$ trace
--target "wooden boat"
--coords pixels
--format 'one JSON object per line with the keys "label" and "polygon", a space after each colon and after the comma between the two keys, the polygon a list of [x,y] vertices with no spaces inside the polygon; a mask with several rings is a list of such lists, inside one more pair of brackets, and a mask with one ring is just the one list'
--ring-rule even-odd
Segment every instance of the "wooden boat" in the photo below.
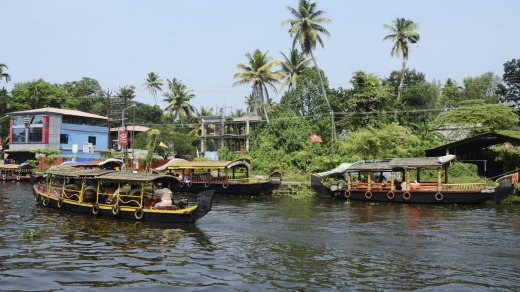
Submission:
{"label": "wooden boat", "polygon": [[0,173],[2,181],[30,181],[31,177],[36,166],[26,162],[20,164],[12,164],[0,165]]}
{"label": "wooden boat", "polygon": [[37,204],[47,207],[69,211],[90,214],[94,216],[107,216],[117,218],[152,221],[159,221],[181,223],[193,223],[204,216],[211,210],[214,191],[201,192],[197,197],[197,201],[194,205],[185,198],[174,200],[172,197],[171,186],[180,184],[177,178],[169,175],[125,173],[112,170],[98,169],[94,170],[65,166],[52,167],[47,171],[45,181],[33,184],[34,199]]}
{"label": "wooden boat", "polygon": [[281,183],[281,173],[277,172],[272,174],[266,179],[252,177],[250,161],[245,159],[230,161],[189,161],[182,159],[173,159],[166,164],[154,170],[157,172],[166,173],[178,177],[181,183],[177,186],[173,186],[173,191],[188,192],[200,192],[204,190],[215,190],[216,194],[239,195],[267,195],[278,189]]}
{"label": "wooden boat", "polygon": [[466,183],[448,183],[448,168],[455,159],[454,154],[440,157],[410,158],[399,158],[383,160],[363,161],[350,164],[343,164],[337,168],[330,171],[311,175],[311,188],[321,197],[328,197],[363,201],[378,202],[426,203],[465,204],[498,203],[511,194],[518,179],[518,171],[505,175],[497,180],[497,186],[492,188],[486,186],[484,182]]}

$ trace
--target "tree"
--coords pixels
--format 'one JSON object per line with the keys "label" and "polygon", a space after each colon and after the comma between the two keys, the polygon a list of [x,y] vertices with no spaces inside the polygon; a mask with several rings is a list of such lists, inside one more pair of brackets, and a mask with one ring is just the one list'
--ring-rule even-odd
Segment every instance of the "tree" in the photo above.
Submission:
{"label": "tree", "polygon": [[167,79],[168,85],[168,89],[172,92],[166,92],[162,95],[166,97],[162,100],[168,103],[168,105],[165,110],[167,115],[173,120],[176,120],[183,124],[183,118],[190,116],[195,112],[195,108],[189,103],[191,99],[195,97],[192,90],[188,90],[186,86],[179,80],[174,78],[171,80]]}
{"label": "tree", "polygon": [[252,114],[255,113],[256,115],[256,95],[255,97],[254,93],[252,93],[245,97],[246,101],[245,100],[247,114],[248,113]]}
{"label": "tree", "polygon": [[[295,113],[300,117],[303,117],[311,119],[320,118],[325,113],[327,113],[328,107],[326,103],[325,104],[320,93],[321,82],[316,71],[312,68],[305,68],[301,73],[294,87],[291,91],[287,91],[282,97],[280,101],[280,106]],[[325,77],[325,87],[328,88],[328,82]]]}
{"label": "tree", "polygon": [[271,57],[267,56],[267,51],[264,53],[257,49],[252,54],[246,53],[247,62],[237,65],[237,67],[241,72],[235,73],[234,78],[239,80],[235,82],[233,86],[247,84],[252,84],[252,92],[256,98],[255,103],[255,114],[258,114],[258,108],[262,108],[262,113],[269,123],[269,118],[266,106],[266,102],[269,98],[268,90],[268,86],[277,92],[275,84],[279,83],[284,74],[281,70],[272,71],[274,67],[281,63],[280,59],[272,61]]}
{"label": "tree", "polygon": [[157,103],[156,98],[158,91],[162,91],[163,82],[162,79],[160,79],[158,74],[154,72],[150,72],[147,77],[146,81],[143,85],[145,89],[149,91],[149,93],[153,95],[155,103],[156,105]]}
{"label": "tree", "polygon": [[[81,80],[68,82],[60,85],[59,86],[68,92],[68,97],[63,107],[65,108],[78,110],[102,115],[106,115],[106,100],[102,89],[98,81],[94,79],[86,77],[83,77]],[[100,104],[104,105],[103,110],[94,112],[92,108],[97,108]]]}
{"label": "tree", "polygon": [[160,138],[161,134],[160,130],[156,129],[152,129],[148,131],[147,130],[148,143],[146,147],[147,152],[144,160],[146,164],[146,170],[148,171],[150,170],[154,151],[155,151],[159,141],[159,136]]}
{"label": "tree", "polygon": [[462,99],[465,100],[472,100],[479,99],[483,100],[487,103],[499,103],[499,86],[498,86],[501,82],[500,77],[495,75],[491,72],[487,72],[479,76],[473,77],[468,77],[463,80],[464,85],[464,89]]}
{"label": "tree", "polygon": [[[409,47],[408,43],[414,44],[418,42],[420,38],[419,34],[414,30],[418,29],[418,24],[413,22],[413,21],[402,18],[396,18],[393,22],[393,26],[388,24],[384,24],[384,28],[389,29],[392,33],[384,37],[382,41],[389,40],[394,41],[394,46],[392,47],[391,54],[392,58],[395,54],[398,58],[402,55],[403,60],[402,65],[401,76],[401,80],[399,85],[397,97],[396,102],[396,106],[399,104],[404,77],[406,66],[406,62],[408,58],[409,54]],[[397,107],[394,114],[397,116]]]}
{"label": "tree", "polygon": [[307,146],[310,141],[310,134],[314,131],[311,122],[305,119],[300,118],[290,111],[276,111],[273,115],[271,122],[265,123],[252,132],[251,139],[250,154],[255,164],[255,172],[265,173],[266,174],[277,170],[294,171],[297,169],[305,169],[306,165]]}
{"label": "tree", "polygon": [[284,88],[284,87],[288,85],[288,90],[291,90],[291,87],[295,85],[298,77],[304,69],[308,67],[310,60],[306,58],[304,53],[301,52],[294,48],[291,49],[288,58],[285,54],[281,53],[285,60],[281,64],[282,70],[285,74],[285,79],[282,84],[280,88],[280,93]]}
{"label": "tree", "polygon": [[456,106],[463,98],[463,87],[458,85],[458,83],[450,78],[448,78],[442,90],[442,94],[441,98],[442,106],[445,108],[451,108]]}
{"label": "tree", "polygon": [[65,103],[66,99],[69,95],[66,90],[57,85],[46,82],[42,79],[41,79],[15,84],[12,90],[12,109],[20,111],[25,110],[42,108],[47,107],[62,108]]}
{"label": "tree", "polygon": [[8,68],[5,64],[1,63],[0,64],[0,82],[3,78],[7,84],[11,79],[10,75],[8,73],[4,72],[5,69],[9,69]]}
{"label": "tree", "polygon": [[375,159],[401,157],[412,157],[423,156],[424,150],[433,146],[429,143],[425,143],[413,134],[409,128],[394,123],[379,126],[378,128],[370,126],[360,129],[350,134],[345,141],[340,142],[338,152],[344,156],[349,161],[354,161],[362,159]]}
{"label": "tree", "polygon": [[321,16],[326,12],[317,9],[317,3],[312,3],[308,0],[300,0],[298,9],[287,7],[294,18],[285,20],[281,23],[284,25],[288,23],[291,27],[288,32],[293,39],[293,49],[298,42],[303,53],[311,56],[321,82],[322,93],[331,114],[331,137],[332,135],[331,149],[332,155],[334,152],[334,142],[336,138],[336,128],[334,120],[334,112],[327,96],[324,83],[315,57],[313,53],[317,42],[323,47],[324,47],[323,41],[320,34],[324,34],[330,37],[330,34],[324,27],[319,24],[324,23],[331,23],[330,19]]}
{"label": "tree", "polygon": [[470,136],[482,133],[512,129],[518,122],[518,118],[513,109],[507,105],[497,104],[485,104],[483,100],[468,100],[461,103],[459,107],[450,110],[436,118],[435,123],[435,127],[448,129],[448,133],[446,137],[449,141],[457,140],[466,136]]}
{"label": "tree", "polygon": [[389,88],[381,83],[381,80],[375,75],[359,71],[354,73],[350,81],[353,87],[351,90],[347,90],[347,113],[345,117],[342,121],[346,128],[352,131],[359,129],[360,127],[373,126],[377,126],[383,123],[386,123],[386,116],[385,111],[389,102]]}
{"label": "tree", "polygon": [[499,85],[501,95],[501,101],[510,103],[517,111],[520,115],[520,59],[513,59],[505,63],[504,64],[504,69],[503,80],[506,85]]}

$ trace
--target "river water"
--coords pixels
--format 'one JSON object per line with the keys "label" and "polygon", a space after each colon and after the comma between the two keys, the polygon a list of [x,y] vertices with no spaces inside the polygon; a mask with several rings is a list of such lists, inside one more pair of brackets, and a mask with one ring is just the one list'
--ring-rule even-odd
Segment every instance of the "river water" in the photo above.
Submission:
{"label": "river water", "polygon": [[[193,225],[176,225],[116,220],[60,212],[33,205],[30,185],[22,183],[0,183],[0,290],[33,291],[91,291],[103,289],[109,291],[161,291],[177,288],[218,291],[295,290],[300,291],[351,290],[492,291],[520,291],[520,207],[495,205],[475,206],[433,206],[425,205],[348,203],[316,198],[298,200],[287,197],[217,197],[211,212]],[[32,230],[39,235],[31,240],[21,235]]]}

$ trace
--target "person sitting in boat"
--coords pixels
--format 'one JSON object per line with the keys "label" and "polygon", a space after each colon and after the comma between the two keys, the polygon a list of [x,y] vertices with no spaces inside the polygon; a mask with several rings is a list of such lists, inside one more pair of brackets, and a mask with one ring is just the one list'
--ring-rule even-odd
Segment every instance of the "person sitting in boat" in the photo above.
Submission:
{"label": "person sitting in boat", "polygon": [[154,206],[156,208],[165,207],[169,207],[173,206],[172,195],[172,193],[170,189],[166,188],[163,188],[155,190],[155,195],[159,196],[161,200],[161,201],[156,203]]}

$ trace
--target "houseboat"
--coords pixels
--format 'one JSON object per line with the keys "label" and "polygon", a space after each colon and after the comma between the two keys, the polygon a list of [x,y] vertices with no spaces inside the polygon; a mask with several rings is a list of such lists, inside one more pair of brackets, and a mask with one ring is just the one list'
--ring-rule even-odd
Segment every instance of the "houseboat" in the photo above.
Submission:
{"label": "houseboat", "polygon": [[518,181],[518,172],[516,171],[504,175],[496,181],[496,186],[487,187],[485,182],[481,181],[469,183],[449,183],[448,168],[455,160],[454,154],[438,157],[410,158],[401,158],[365,161],[361,161],[350,164],[343,164],[330,171],[311,175],[311,188],[321,197],[373,202],[429,203],[458,204],[469,204],[498,203],[514,192],[514,186]]}
{"label": "houseboat", "polygon": [[272,174],[267,178],[252,177],[251,166],[249,159],[242,159],[231,161],[189,161],[182,159],[173,159],[166,164],[155,169],[156,172],[168,174],[179,178],[180,184],[173,186],[173,191],[196,193],[206,190],[214,190],[216,194],[237,195],[268,195],[280,187],[282,178],[280,172],[276,172]]}
{"label": "houseboat", "polygon": [[19,164],[10,164],[0,165],[0,173],[2,181],[30,181],[34,170],[36,166],[26,162]]}

